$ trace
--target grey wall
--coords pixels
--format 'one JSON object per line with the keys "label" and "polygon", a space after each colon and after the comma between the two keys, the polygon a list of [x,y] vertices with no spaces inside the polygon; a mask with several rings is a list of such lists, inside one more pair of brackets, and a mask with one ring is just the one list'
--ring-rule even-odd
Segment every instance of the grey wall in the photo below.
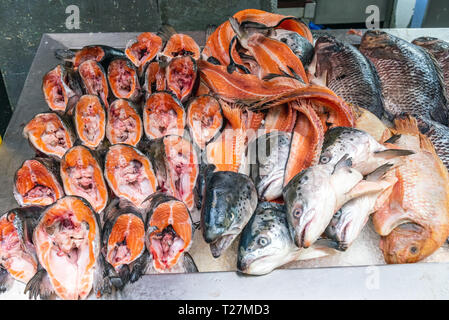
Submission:
{"label": "grey wall", "polygon": [[[21,92],[26,76],[43,33],[86,32],[115,32],[126,31],[131,32],[156,31],[162,22],[171,24],[178,30],[197,30],[204,29],[209,24],[220,24],[236,11],[247,8],[254,8],[273,11],[277,5],[277,0],[245,0],[241,1],[233,0],[97,0],[93,1],[77,0],[29,0],[0,0],[0,70],[2,71],[9,99],[13,108],[16,104]],[[68,16],[65,12],[67,6],[74,4],[80,8],[80,30],[66,30],[65,21]]]}

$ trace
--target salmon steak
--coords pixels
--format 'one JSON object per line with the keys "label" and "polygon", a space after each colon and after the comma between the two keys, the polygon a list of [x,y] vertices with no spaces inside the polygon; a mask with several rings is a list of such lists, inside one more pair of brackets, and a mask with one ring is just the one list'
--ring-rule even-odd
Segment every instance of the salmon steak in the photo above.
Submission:
{"label": "salmon steak", "polygon": [[107,76],[111,91],[116,98],[121,99],[119,98],[126,99],[136,102],[138,101],[141,95],[140,91],[140,87],[137,70],[133,64],[127,59],[123,58],[118,58],[110,62],[108,69]]}
{"label": "salmon steak", "polygon": [[147,200],[149,209],[145,225],[146,229],[145,242],[147,250],[152,254],[153,266],[156,271],[163,271],[171,268],[175,266],[186,251],[190,248],[192,239],[193,229],[192,222],[189,210],[184,203],[170,196],[160,193],[155,193]]}
{"label": "salmon steak", "polygon": [[86,61],[91,60],[96,61],[106,66],[112,59],[121,57],[125,57],[124,52],[109,46],[103,45],[88,45],[75,52],[68,50],[57,50],[56,53],[57,58],[59,58],[65,61],[70,61],[73,65],[75,72],[81,64]]}
{"label": "salmon steak", "polygon": [[147,151],[155,169],[160,191],[168,194],[185,203],[188,209],[192,210],[194,203],[194,190],[199,171],[199,162],[196,150],[189,141],[179,136],[173,135],[169,135],[151,142]]}
{"label": "salmon steak", "polygon": [[190,101],[187,108],[187,124],[191,136],[196,145],[201,149],[204,149],[209,142],[219,135],[223,128],[225,123],[220,103],[217,99],[209,95],[203,95],[195,98]]}
{"label": "salmon steak", "polygon": [[93,150],[97,149],[103,141],[106,133],[106,113],[102,104],[98,96],[92,95],[85,95],[81,97],[76,105],[74,112],[74,120],[75,130],[78,138],[82,144]]}
{"label": "salmon steak", "polygon": [[122,289],[128,281],[133,282],[137,281],[144,272],[149,260],[148,256],[144,254],[145,250],[145,230],[143,217],[139,211],[128,202],[123,205],[120,204],[120,200],[116,199],[107,208],[105,212],[102,233],[102,253],[105,258],[106,281],[109,282],[108,286]]}
{"label": "salmon steak", "polygon": [[109,94],[109,88],[107,80],[106,74],[102,66],[97,62],[93,60],[87,60],[80,65],[78,69],[82,82],[86,92],[91,95],[97,95],[107,109],[109,106],[108,100]]}
{"label": "salmon steak", "polygon": [[95,211],[95,212],[100,214],[106,206],[108,201],[108,190],[103,176],[102,169],[97,161],[89,149],[83,146],[75,146],[67,151],[61,160],[60,171],[60,175],[63,182],[65,193],[68,195],[73,195],[81,197],[87,200]]}
{"label": "salmon steak", "polygon": [[122,143],[134,146],[138,145],[143,135],[143,122],[139,115],[137,107],[129,101],[122,99],[116,99],[110,106],[107,112],[106,136],[111,144],[118,144]]}
{"label": "salmon steak", "polygon": [[155,61],[148,64],[146,69],[144,77],[144,83],[143,88],[146,92],[146,98],[153,93],[157,91],[165,91],[166,89],[165,69],[159,62]]}
{"label": "salmon steak", "polygon": [[35,158],[30,160],[26,160],[16,172],[14,180],[14,195],[16,200],[20,206],[39,205],[46,206],[51,204],[60,198],[64,196],[64,192],[60,182],[58,168],[54,160],[42,158]]}
{"label": "salmon steak", "polygon": [[100,249],[100,231],[93,208],[83,199],[75,196],[66,196],[45,209],[33,233],[33,240],[41,268],[28,283],[26,289],[33,296],[50,297],[54,292],[60,298],[66,300],[86,299],[94,286],[94,274],[102,270],[98,265]]}
{"label": "salmon steak", "polygon": [[3,214],[0,218],[0,270],[8,272],[1,278],[0,285],[0,293],[12,285],[13,279],[22,282],[26,284],[36,273],[38,264],[35,248],[32,242],[32,237],[33,229],[37,222],[44,207],[40,206],[30,206],[26,207],[13,209]]}
{"label": "salmon steak", "polygon": [[105,157],[105,177],[108,184],[111,189],[117,197],[126,199],[131,202],[137,207],[141,207],[143,201],[149,196],[156,191],[158,184],[152,165],[149,159],[137,149],[131,146],[123,144],[118,144],[110,147]]}
{"label": "salmon steak", "polygon": [[181,102],[185,102],[192,94],[195,86],[197,82],[197,65],[195,61],[192,57],[188,56],[178,57],[172,59],[168,65],[166,69],[166,74],[165,74],[167,89],[173,92],[181,101]]}
{"label": "salmon steak", "polygon": [[172,134],[182,136],[184,132],[184,128],[186,124],[186,120],[185,111],[180,101],[170,93],[166,92],[156,92],[149,97],[145,103],[143,111],[143,120],[145,133],[148,139],[155,139]]}
{"label": "salmon steak", "polygon": [[157,55],[161,51],[163,42],[161,38],[157,35],[153,33],[149,32],[145,32],[138,35],[135,40],[130,40],[126,46],[125,53],[128,58],[134,65],[140,69],[153,60]]}
{"label": "salmon steak", "polygon": [[184,34],[177,33],[171,26],[167,25],[163,25],[160,31],[161,37],[165,39],[166,43],[161,55],[166,57],[170,59],[180,56],[190,56],[197,61],[200,57],[200,48],[196,42],[191,36]]}
{"label": "salmon steak", "polygon": [[45,100],[52,111],[63,113],[69,111],[76,103],[82,93],[78,78],[75,73],[62,65],[58,65],[43,76],[42,89]]}
{"label": "salmon steak", "polygon": [[74,145],[75,137],[72,131],[62,119],[55,113],[50,112],[46,113],[42,113],[38,114],[31,120],[26,125],[23,130],[24,137],[28,139],[30,143],[37,152],[57,159],[61,159],[65,152]]}

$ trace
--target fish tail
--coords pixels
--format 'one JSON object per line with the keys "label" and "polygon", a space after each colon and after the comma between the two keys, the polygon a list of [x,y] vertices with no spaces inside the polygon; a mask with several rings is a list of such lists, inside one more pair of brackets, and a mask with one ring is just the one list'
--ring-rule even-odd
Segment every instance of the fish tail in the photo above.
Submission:
{"label": "fish tail", "polygon": [[173,26],[172,26],[168,24],[162,24],[158,32],[158,34],[164,41],[168,41],[169,38],[173,35],[177,33]]}
{"label": "fish tail", "polygon": [[395,128],[396,129],[392,129],[394,135],[395,134],[401,134],[419,136],[420,134],[416,118],[413,117],[408,115],[404,115],[406,116],[401,116],[397,118],[394,120]]}

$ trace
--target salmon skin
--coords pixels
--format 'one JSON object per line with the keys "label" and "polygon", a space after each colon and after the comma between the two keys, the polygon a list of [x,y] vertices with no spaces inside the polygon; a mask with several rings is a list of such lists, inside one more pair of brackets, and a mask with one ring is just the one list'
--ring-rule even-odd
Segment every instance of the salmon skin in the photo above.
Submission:
{"label": "salmon skin", "polygon": [[347,102],[370,111],[380,119],[384,117],[392,121],[392,115],[385,111],[379,76],[373,64],[353,46],[349,44],[338,40],[331,36],[322,36],[317,39],[315,46],[315,53],[314,60],[315,64],[308,71],[315,71],[314,77],[324,82],[323,84],[328,87]]}
{"label": "salmon skin", "polygon": [[194,204],[194,191],[195,185],[199,171],[199,160],[197,152],[192,144],[187,140],[180,136],[170,135],[154,140],[152,140],[146,150],[153,164],[156,174],[160,191],[172,196],[185,203],[188,209],[192,211]]}
{"label": "salmon skin", "polygon": [[156,92],[149,97],[145,103],[143,111],[143,121],[145,133],[148,139],[156,139],[172,134],[182,136],[184,133],[184,128],[186,124],[186,119],[184,107],[178,98],[169,92]]}
{"label": "salmon skin", "polygon": [[101,242],[103,246],[101,250],[105,263],[105,277],[103,281],[102,294],[107,293],[111,293],[113,287],[120,290],[129,282],[133,283],[138,280],[145,271],[149,258],[145,251],[145,232],[144,221],[141,213],[130,203],[120,204],[120,200],[115,198],[106,209],[103,221]]}
{"label": "salmon skin", "polygon": [[71,69],[61,64],[45,74],[42,83],[42,89],[45,100],[50,109],[61,114],[70,113],[73,108],[82,94],[79,75]]}
{"label": "salmon skin", "polygon": [[201,95],[190,100],[187,106],[187,125],[189,129],[190,135],[195,144],[202,150],[206,147],[207,144],[218,136],[224,127],[225,121],[220,103],[217,99],[210,95]]}
{"label": "salmon skin", "polygon": [[55,160],[47,158],[41,158],[37,157],[29,160],[24,161],[20,168],[16,171],[14,179],[14,197],[20,206],[39,205],[45,206],[53,203],[60,198],[64,196],[64,192],[60,182],[59,171],[59,167]]}
{"label": "salmon skin", "polygon": [[214,258],[218,258],[231,244],[240,233],[251,217],[255,210],[257,205],[257,191],[251,179],[246,175],[230,171],[219,171],[213,172],[213,166],[206,172],[203,202],[201,208],[201,228],[203,235],[205,241],[210,244],[211,252]]}
{"label": "salmon skin", "polygon": [[125,53],[128,58],[138,69],[140,75],[143,71],[146,65],[154,59],[155,59],[159,52],[161,51],[163,42],[161,38],[157,35],[153,33],[149,32],[143,32],[134,39],[130,40],[126,46]]}
{"label": "salmon skin", "polygon": [[141,97],[141,90],[138,76],[138,72],[136,68],[131,61],[125,58],[118,58],[111,61],[107,69],[107,76],[109,85],[112,93],[116,98],[121,99],[126,99],[135,102],[139,102]]}
{"label": "salmon skin", "polygon": [[88,45],[76,51],[66,50],[55,50],[55,56],[60,59],[66,62],[70,62],[75,70],[76,71],[80,65],[85,61],[89,60],[93,60],[99,62],[105,67],[107,66],[112,59],[125,57],[125,53],[122,51],[109,46],[103,45]]}
{"label": "salmon skin", "polygon": [[176,57],[171,60],[168,65],[165,69],[166,86],[168,90],[172,91],[181,101],[181,102],[185,102],[193,93],[196,89],[198,85],[197,76],[197,65],[195,60],[190,56],[185,56],[181,57]]}
{"label": "salmon skin", "polygon": [[110,107],[108,102],[109,94],[109,88],[106,73],[104,69],[101,64],[93,60],[87,60],[80,65],[78,69],[79,74],[81,78],[84,90],[87,94],[100,96],[99,97],[106,108]]}
{"label": "salmon skin", "polygon": [[75,131],[80,142],[91,150],[99,149],[104,141],[106,130],[106,112],[102,103],[99,97],[94,95],[83,95],[76,105],[73,116],[73,122],[75,127]]}
{"label": "salmon skin", "polygon": [[75,136],[71,127],[65,119],[60,117],[56,113],[48,112],[46,113],[40,113],[34,116],[34,118],[27,123],[23,130],[23,136],[28,139],[31,145],[38,153],[60,160],[66,151],[74,145],[75,141]]}
{"label": "salmon skin", "polygon": [[13,209],[1,215],[0,222],[0,293],[7,291],[12,285],[14,280],[22,282],[26,284],[33,277],[37,271],[38,262],[35,248],[32,241],[32,237],[33,231],[39,219],[44,207],[31,205],[26,207]]}
{"label": "salmon skin", "polygon": [[136,147],[142,139],[143,133],[143,123],[141,118],[139,115],[139,110],[138,106],[129,101],[122,99],[118,99],[111,103],[110,107],[107,112],[106,136],[111,144],[119,144],[121,143],[131,145]]}
{"label": "salmon skin", "polygon": [[443,163],[438,157],[429,139],[420,133],[416,120],[412,117],[404,117],[395,120],[395,128],[392,133],[401,136],[394,141],[394,145],[400,148],[412,149],[416,153],[404,159],[404,163],[387,173],[399,181],[393,186],[389,200],[373,215],[373,223],[375,230],[382,236],[380,245],[386,263],[411,263],[420,261],[430,255],[443,245],[449,234],[449,186],[448,181],[449,175]]}
{"label": "salmon skin", "polygon": [[109,186],[116,196],[132,202],[134,206],[141,208],[143,201],[149,196],[157,190],[158,182],[151,163],[149,159],[144,154],[134,147],[123,144],[117,144],[110,147],[105,157],[105,170],[104,175]]}
{"label": "salmon skin", "polygon": [[79,145],[72,148],[67,151],[61,160],[60,175],[63,182],[65,193],[68,195],[73,195],[81,197],[87,200],[95,211],[96,213],[101,214],[108,202],[108,190],[103,176],[102,169],[92,153],[88,148]]}
{"label": "salmon skin", "polygon": [[412,41],[412,43],[419,46],[423,48],[434,57],[442,71],[446,90],[446,95],[449,96],[449,43],[440,39],[435,38],[431,37],[421,37]]}
{"label": "salmon skin", "polygon": [[399,116],[404,113],[415,116],[429,118],[445,125],[449,124],[448,100],[444,88],[443,76],[441,70],[437,68],[435,59],[422,48],[385,32],[369,30],[364,34],[359,50],[374,64],[381,81],[386,111],[395,116]]}
{"label": "salmon skin", "polygon": [[200,48],[193,38],[188,35],[184,34],[177,33],[175,29],[167,24],[162,25],[159,31],[160,36],[166,41],[165,47],[161,53],[161,55],[166,57],[170,59],[180,56],[191,56],[194,60],[198,60],[200,57]]}
{"label": "salmon skin", "polygon": [[186,251],[190,248],[193,234],[193,225],[189,210],[184,203],[171,196],[158,192],[149,197],[146,201],[147,215],[145,225],[146,234],[145,239],[146,249],[151,253],[152,259],[152,265],[155,270],[159,272],[170,269],[176,265]]}
{"label": "salmon skin", "polygon": [[33,232],[33,242],[35,246],[39,263],[37,272],[27,284],[25,291],[30,293],[30,298],[34,297],[49,298],[54,292],[60,298],[66,300],[86,299],[93,287],[95,292],[101,278],[95,273],[103,274],[103,266],[99,263],[100,243],[100,228],[93,209],[83,198],[72,196],[65,196],[44,210]]}

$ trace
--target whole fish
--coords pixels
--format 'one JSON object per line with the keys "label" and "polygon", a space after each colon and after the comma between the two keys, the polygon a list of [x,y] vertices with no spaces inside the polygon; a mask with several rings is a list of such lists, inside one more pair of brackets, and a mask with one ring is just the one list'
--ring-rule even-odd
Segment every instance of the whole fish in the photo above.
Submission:
{"label": "whole fish", "polygon": [[384,190],[355,198],[345,203],[333,217],[325,232],[326,237],[331,240],[333,248],[343,251],[347,250],[359,235],[369,218],[370,214],[374,213],[379,208],[387,201],[392,187],[397,181],[396,177],[391,177],[384,178],[385,173],[391,169],[392,165],[387,163],[365,177],[366,181],[378,181],[384,185]]}
{"label": "whole fish", "polygon": [[364,131],[358,129],[346,127],[335,127],[328,130],[325,134],[322,150],[319,163],[335,165],[340,160],[342,155],[347,154],[351,159],[353,168],[365,176],[384,164],[390,163],[401,156],[405,156],[415,153],[411,150],[406,150],[390,148],[386,147],[378,142],[370,135]]}
{"label": "whole fish", "polygon": [[101,242],[106,275],[104,280],[103,293],[111,293],[112,286],[120,290],[129,282],[134,283],[144,274],[149,258],[145,250],[145,230],[143,217],[140,211],[135,208],[129,201],[122,205],[120,204],[120,200],[116,198],[110,204],[105,211],[103,222]]}
{"label": "whole fish", "polygon": [[290,151],[291,137],[291,133],[280,131],[273,131],[258,137],[248,145],[246,152],[246,157],[248,164],[249,174],[253,180],[258,193],[259,199],[266,201],[274,200],[282,196],[282,191],[286,166]]}
{"label": "whole fish", "polygon": [[347,43],[340,41],[333,37],[325,35],[318,38],[315,44],[315,51],[314,62],[317,64],[308,70],[312,72],[313,68],[315,72],[315,77],[322,80],[324,85],[328,87],[347,102],[369,110],[379,118],[385,117],[392,118],[384,109],[380,80],[376,70],[370,61],[363,56],[355,47]]}
{"label": "whole fish", "polygon": [[46,208],[40,216],[38,223],[33,232],[33,241],[39,261],[38,270],[34,277],[28,281],[25,291],[29,291],[31,297],[49,298],[54,292],[62,299],[85,299],[93,288],[96,293],[99,282],[102,278],[103,268],[98,258],[100,251],[100,227],[92,207],[82,198],[74,196],[65,196]]}
{"label": "whole fish", "polygon": [[416,116],[428,117],[445,125],[449,124],[448,102],[445,92],[441,70],[437,67],[433,58],[422,48],[383,31],[375,30],[369,30],[363,36],[360,46],[360,50],[374,65],[380,78],[385,110],[395,116],[405,113]]}
{"label": "whole fish", "polygon": [[428,52],[433,55],[437,62],[443,73],[444,81],[447,95],[449,96],[449,43],[445,41],[436,38],[430,37],[421,37],[412,41],[412,43],[417,45],[423,48]]}
{"label": "whole fish", "polygon": [[10,288],[13,283],[13,280],[17,280],[26,284],[36,274],[38,263],[35,247],[32,242],[32,237],[33,231],[39,219],[44,207],[40,206],[28,206],[26,207],[13,209],[3,214],[0,218],[0,293],[4,292]]}
{"label": "whole fish", "polygon": [[243,230],[239,244],[237,265],[237,269],[241,272],[246,274],[259,275],[266,274],[281,266],[293,261],[315,258],[326,255],[332,252],[329,248],[316,248],[300,249],[295,245],[288,228],[288,225],[284,206],[279,204],[268,202],[260,202],[253,216]]}
{"label": "whole fish", "polygon": [[171,196],[159,192],[150,196],[146,201],[147,213],[145,225],[145,245],[152,258],[150,270],[153,269],[159,272],[163,272],[170,269],[179,263],[182,259],[184,254],[190,247],[192,243],[193,231],[193,225],[189,210],[183,202]]}
{"label": "whole fish", "polygon": [[40,158],[38,157],[25,161],[15,174],[14,179],[14,188],[13,193],[16,200],[20,206],[39,205],[47,206],[64,196],[64,190],[63,190],[59,175],[59,168],[55,160],[48,158]]}
{"label": "whole fish", "polygon": [[257,205],[257,191],[252,181],[248,176],[234,172],[228,171],[223,171],[211,172],[211,170],[206,173],[205,182],[205,189],[201,211],[201,227],[205,241],[210,244],[211,253],[216,258],[220,256],[230,245],[240,233],[251,217],[255,210]]}
{"label": "whole fish", "polygon": [[404,163],[387,174],[398,178],[398,182],[394,186],[390,198],[373,216],[373,224],[375,229],[381,236],[381,248],[383,252],[384,258],[387,263],[411,263],[419,261],[429,256],[444,244],[449,234],[449,175],[447,169],[437,155],[432,144],[428,138],[420,134],[416,120],[412,116],[395,120],[395,128],[394,133],[402,135],[395,143],[398,147],[412,149],[416,153],[404,159]]}
{"label": "whole fish", "polygon": [[350,167],[352,164],[349,157],[345,154],[335,165],[327,164],[319,164],[308,168],[302,171],[293,178],[283,189],[283,197],[286,205],[287,213],[287,218],[292,235],[297,246],[306,248],[311,246],[320,236],[325,230],[334,215],[345,203],[354,198],[367,194],[383,190],[383,185],[375,182],[362,181],[363,175],[358,171]]}

